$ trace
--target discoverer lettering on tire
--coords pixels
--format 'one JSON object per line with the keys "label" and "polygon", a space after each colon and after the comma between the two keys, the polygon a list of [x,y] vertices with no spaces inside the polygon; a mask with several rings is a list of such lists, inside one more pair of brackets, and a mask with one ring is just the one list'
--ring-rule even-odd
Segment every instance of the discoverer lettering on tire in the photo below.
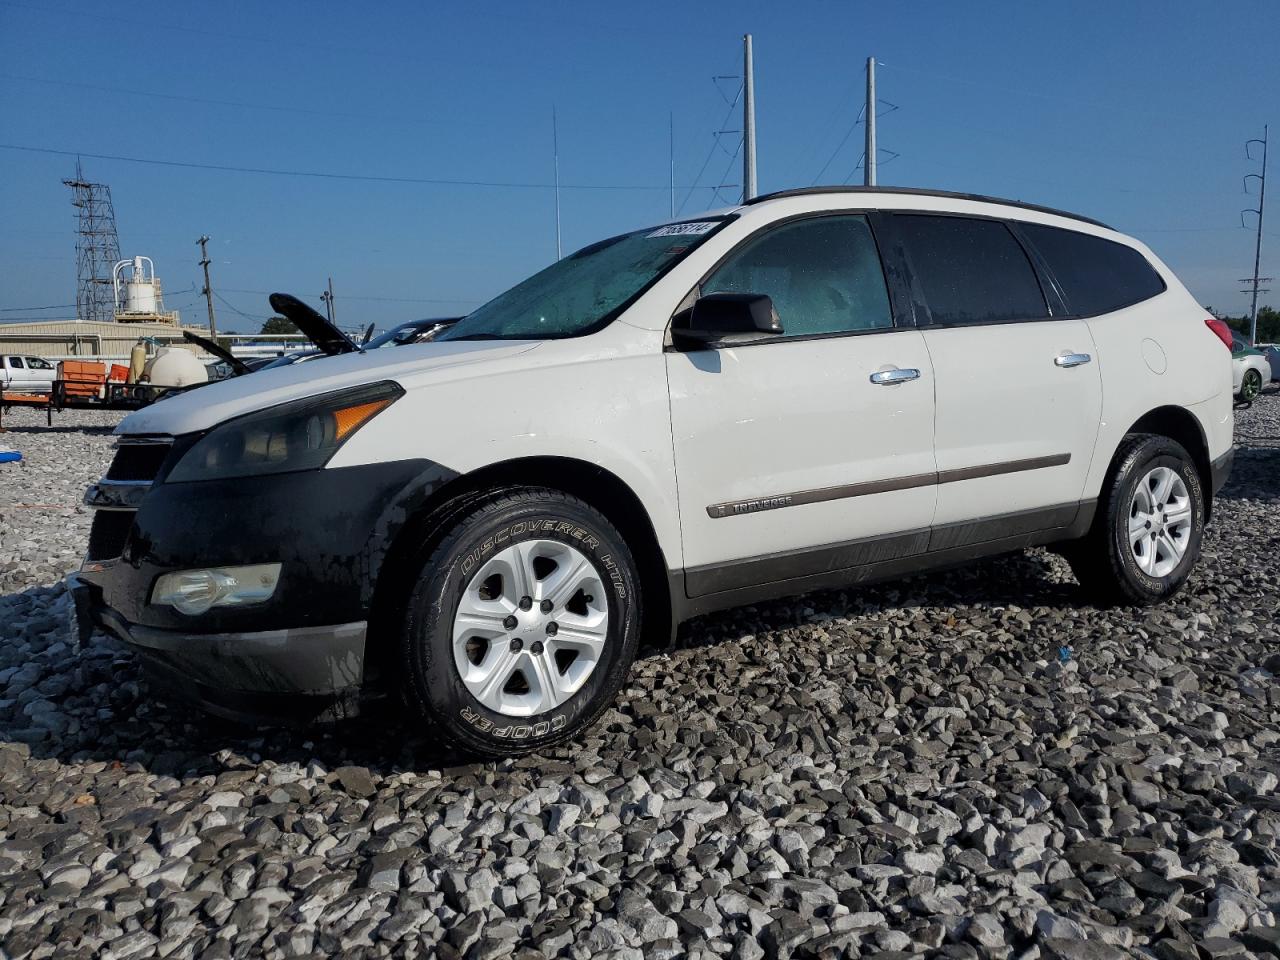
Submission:
{"label": "discoverer lettering on tire", "polygon": [[607,517],[583,500],[550,488],[508,488],[467,504],[421,550],[401,629],[402,691],[406,703],[419,718],[462,750],[480,756],[511,756],[554,745],[586,729],[613,700],[633,660],[639,639],[639,577],[629,547]]}

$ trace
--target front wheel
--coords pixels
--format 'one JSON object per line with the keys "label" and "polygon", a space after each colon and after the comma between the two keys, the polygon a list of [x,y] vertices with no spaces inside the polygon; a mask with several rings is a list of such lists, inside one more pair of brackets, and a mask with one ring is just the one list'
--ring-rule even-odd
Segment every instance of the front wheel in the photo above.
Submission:
{"label": "front wheel", "polygon": [[1239,397],[1243,402],[1253,402],[1259,395],[1262,388],[1262,376],[1256,369],[1248,369],[1243,375]]}
{"label": "front wheel", "polygon": [[522,488],[499,493],[462,516],[422,561],[403,624],[404,691],[407,705],[462,750],[483,757],[515,756],[557,744],[586,728],[613,702],[634,658],[639,636],[639,580],[630,551],[612,524],[589,504],[557,490]]}
{"label": "front wheel", "polygon": [[1079,582],[1105,599],[1136,604],[1150,604],[1174,595],[1186,581],[1199,556],[1205,513],[1204,495],[1199,473],[1189,454],[1181,445],[1166,437],[1151,435],[1130,435],[1117,452],[1101,496],[1092,530],[1086,538],[1070,546],[1066,553]]}

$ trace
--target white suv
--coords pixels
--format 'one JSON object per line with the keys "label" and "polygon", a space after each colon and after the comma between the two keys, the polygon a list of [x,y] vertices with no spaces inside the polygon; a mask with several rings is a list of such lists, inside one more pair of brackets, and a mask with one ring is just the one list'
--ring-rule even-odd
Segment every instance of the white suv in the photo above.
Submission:
{"label": "white suv", "polygon": [[481,756],[518,754],[570,737],[610,705],[643,637],[661,641],[685,618],[718,608],[951,564],[1039,544],[1061,544],[1082,583],[1123,602],[1155,602],[1179,590],[1196,561],[1212,498],[1231,465],[1232,411],[1229,335],[1145,246],[1094,221],[1039,207],[969,196],[910,190],[816,189],[773,194],[733,209],[625,234],[584,248],[502,294],[429,343],[331,358],[212,385],[135,412],[120,425],[117,459],[85,499],[99,510],[75,595],[98,622],[138,648],[157,672],[221,713],[345,715],[363,692],[395,689],[448,740]]}

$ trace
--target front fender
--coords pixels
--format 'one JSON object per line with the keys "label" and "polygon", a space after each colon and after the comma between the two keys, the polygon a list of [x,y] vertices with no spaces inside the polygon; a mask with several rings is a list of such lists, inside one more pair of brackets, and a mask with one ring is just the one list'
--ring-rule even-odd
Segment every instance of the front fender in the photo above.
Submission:
{"label": "front fender", "polygon": [[568,348],[562,348],[559,363],[551,356],[537,368],[506,371],[491,384],[483,375],[407,387],[406,394],[353,436],[330,462],[332,468],[410,458],[431,461],[459,476],[523,458],[561,458],[593,464],[613,474],[633,491],[647,510],[663,554],[674,567],[683,564],[665,366],[660,351],[579,357]]}

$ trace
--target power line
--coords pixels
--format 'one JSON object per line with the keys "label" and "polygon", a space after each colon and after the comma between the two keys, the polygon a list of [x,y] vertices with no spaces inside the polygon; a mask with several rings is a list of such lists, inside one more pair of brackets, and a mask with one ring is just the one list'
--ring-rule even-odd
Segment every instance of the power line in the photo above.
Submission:
{"label": "power line", "polygon": [[244,312],[231,303],[217,291],[212,291],[214,297],[233,312],[246,319],[258,321],[264,321],[270,318],[268,315],[255,315]]}
{"label": "power line", "polygon": [[[888,66],[891,71],[901,71],[928,78],[996,90],[1013,95],[1048,101],[1070,103],[1093,108],[1103,107],[1116,108],[1117,100],[1096,100],[1053,94],[1048,94],[1027,89],[1022,85],[1014,86],[922,70],[912,67],[905,67],[900,64],[889,65],[882,61],[877,61],[877,66],[881,68]],[[1180,115],[1155,111],[1144,108],[1143,112],[1152,117],[1161,117],[1185,122],[1185,117]]]}
{"label": "power line", "polygon": [[738,156],[742,151],[745,142],[745,138],[738,140],[738,144],[733,153],[729,155],[729,162],[721,176],[718,184],[715,188],[714,198],[719,199],[721,189],[730,185],[726,184],[725,181]]}
{"label": "power line", "polygon": [[[136,157],[0,143],[1,149],[60,156],[67,156],[170,167],[267,175],[354,181],[425,185],[554,190],[556,184],[530,181],[496,181],[355,174],[249,167],[188,161],[178,161]],[[669,185],[613,184],[584,184],[560,183],[560,189],[634,191],[668,191]],[[688,188],[690,193],[697,188],[696,183]]]}
{"label": "power line", "polygon": [[[724,128],[734,110],[743,91],[744,84],[741,82],[718,128],[713,134],[713,143],[693,183],[688,189],[684,198],[677,209],[677,216],[682,212],[692,194],[697,187],[716,149],[720,146],[719,139],[726,132]],[[709,188],[715,190],[714,197],[723,184]]]}
{"label": "power line", "polygon": [[35,306],[0,308],[0,312],[10,312],[37,311],[57,309],[67,309],[76,307],[78,305],[73,303],[67,304],[40,306]]}
{"label": "power line", "polygon": [[182,95],[88,83],[5,73],[0,73],[0,79],[12,80],[91,90],[174,101],[280,112],[286,112],[323,117],[336,117],[367,120],[371,119],[399,124],[425,122],[410,116],[391,116],[363,113],[328,111],[281,105],[228,100]]}
{"label": "power line", "polygon": [[833,161],[843,148],[860,122],[865,108],[864,104],[854,121],[848,128],[828,159],[811,182],[811,185],[816,185]]}
{"label": "power line", "polygon": [[[344,293],[344,300],[353,300],[383,302],[414,303],[455,304],[477,303],[482,302],[474,299],[448,298],[410,298],[352,295]],[[221,287],[227,292],[250,294],[269,296],[273,291]]]}
{"label": "power line", "polygon": [[[165,30],[212,37],[278,45],[281,39],[277,36],[266,37],[232,33],[167,24],[162,22],[117,16],[97,15],[78,10],[18,3],[13,0],[0,0],[0,5],[44,14],[63,15],[82,20],[93,20],[120,26],[134,25],[140,28]],[[354,48],[347,48],[315,41],[308,41],[306,46],[343,52],[354,52]]]}

